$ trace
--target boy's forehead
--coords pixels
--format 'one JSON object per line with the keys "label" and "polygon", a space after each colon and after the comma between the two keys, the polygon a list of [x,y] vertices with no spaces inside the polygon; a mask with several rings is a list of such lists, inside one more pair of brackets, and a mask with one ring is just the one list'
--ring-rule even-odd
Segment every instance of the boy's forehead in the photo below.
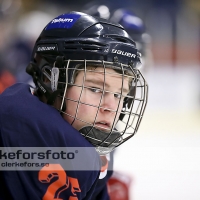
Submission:
{"label": "boy's forehead", "polygon": [[108,67],[98,66],[93,65],[95,66],[91,65],[90,65],[86,67],[86,70],[89,71],[103,72],[106,71],[114,71],[111,65],[110,67],[106,66]]}
{"label": "boy's forehead", "polygon": [[101,77],[117,78],[122,79],[123,74],[122,76],[122,74],[117,72],[113,69],[100,67],[94,68],[95,67],[91,68],[90,68],[86,70],[86,77],[89,77],[90,76],[94,78]]}
{"label": "boy's forehead", "polygon": [[[118,70],[110,68],[99,66],[94,65],[89,65],[85,68],[79,68],[78,71],[79,71],[77,75],[79,76],[74,79],[77,80],[77,78],[82,82],[83,80],[88,83],[92,83],[100,85],[105,84],[108,88],[111,83],[112,87],[114,82],[115,87],[121,88],[123,84],[123,88],[128,91],[130,85],[129,84],[130,80],[132,80],[128,74],[128,76],[126,75],[118,68]],[[85,78],[82,77],[86,76],[85,77]]]}
{"label": "boy's forehead", "polygon": [[112,84],[112,88],[113,87],[119,88],[120,91],[123,84],[123,88],[127,88],[126,91],[128,91],[129,86],[128,81],[128,77],[123,77],[123,75],[119,73],[112,69],[108,69],[110,68],[103,70],[105,69],[100,67],[93,70],[88,70],[86,71],[85,82],[89,83],[93,83],[99,85],[105,84],[105,86],[109,88]]}

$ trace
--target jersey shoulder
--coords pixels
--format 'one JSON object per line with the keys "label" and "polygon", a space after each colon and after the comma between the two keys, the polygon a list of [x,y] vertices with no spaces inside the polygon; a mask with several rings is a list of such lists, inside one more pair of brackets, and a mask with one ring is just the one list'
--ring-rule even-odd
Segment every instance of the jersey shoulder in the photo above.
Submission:
{"label": "jersey shoulder", "polygon": [[86,146],[91,147],[93,146],[76,130],[67,122],[63,119],[60,113],[53,107],[42,102],[35,96],[31,94],[30,90],[30,86],[26,84],[16,84],[11,87],[1,94],[0,99],[0,125],[6,134],[4,134],[12,139],[10,146],[15,144],[23,146],[23,145],[28,146],[71,146],[82,147]]}
{"label": "jersey shoulder", "polygon": [[[4,91],[0,96],[0,143],[1,147],[5,146],[12,147],[49,147],[53,149],[53,147],[84,147],[83,158],[76,162],[75,164],[80,166],[79,170],[72,162],[68,163],[77,170],[68,170],[58,163],[61,168],[58,172],[54,166],[51,170],[46,171],[42,168],[37,171],[7,171],[1,172],[0,178],[5,187],[3,193],[10,198],[10,196],[15,197],[17,196],[22,199],[41,199],[48,194],[48,188],[54,183],[48,181],[44,184],[45,180],[48,180],[50,176],[53,180],[58,179],[63,183],[64,188],[62,187],[57,188],[54,195],[60,194],[56,196],[67,200],[71,197],[78,197],[78,199],[90,199],[93,192],[100,173],[100,159],[95,149],[81,134],[65,121],[57,110],[51,106],[43,103],[35,96],[31,94],[29,85],[23,84],[16,84]],[[87,170],[81,170],[81,166],[84,162],[87,162],[91,169]]]}

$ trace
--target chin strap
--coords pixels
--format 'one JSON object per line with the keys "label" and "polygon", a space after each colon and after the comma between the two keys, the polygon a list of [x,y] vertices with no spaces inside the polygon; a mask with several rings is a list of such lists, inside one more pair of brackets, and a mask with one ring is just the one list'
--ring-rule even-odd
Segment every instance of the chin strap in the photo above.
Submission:
{"label": "chin strap", "polygon": [[91,144],[95,146],[97,151],[100,155],[104,155],[112,151],[115,147],[119,145],[122,140],[121,135],[118,131],[113,130],[112,133],[110,133],[104,132],[92,126],[86,126],[82,128],[79,131]]}

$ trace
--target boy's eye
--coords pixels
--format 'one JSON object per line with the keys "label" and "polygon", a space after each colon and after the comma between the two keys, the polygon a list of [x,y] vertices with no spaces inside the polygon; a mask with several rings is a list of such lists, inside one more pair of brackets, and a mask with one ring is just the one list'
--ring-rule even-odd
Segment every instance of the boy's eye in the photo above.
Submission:
{"label": "boy's eye", "polygon": [[120,99],[121,97],[121,93],[116,93],[115,92],[114,97]]}
{"label": "boy's eye", "polygon": [[89,88],[92,92],[97,93],[101,93],[102,91],[102,89],[98,88]]}

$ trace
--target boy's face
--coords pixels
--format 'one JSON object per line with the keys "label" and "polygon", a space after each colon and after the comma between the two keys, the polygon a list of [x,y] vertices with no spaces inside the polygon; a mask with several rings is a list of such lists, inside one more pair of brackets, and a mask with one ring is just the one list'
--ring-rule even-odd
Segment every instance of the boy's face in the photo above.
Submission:
{"label": "boy's face", "polygon": [[[129,80],[126,76],[122,82],[122,75],[109,68],[105,69],[106,73],[104,75],[104,69],[98,66],[95,70],[91,71],[86,70],[86,75],[84,78],[84,71],[80,71],[75,79],[75,86],[68,87],[66,94],[66,113],[71,116],[63,115],[64,119],[70,123],[75,129],[79,130],[85,126],[89,126],[88,122],[91,124],[96,123],[93,125],[97,128],[107,132],[112,128],[113,122],[116,123],[119,117],[123,104],[124,96],[128,95],[129,89]],[[105,82],[105,91],[103,94],[104,80]],[[123,95],[120,99],[121,90]],[[84,88],[82,88],[83,82],[84,84]],[[100,107],[98,112],[98,106]],[[115,112],[118,110],[118,113]]]}

